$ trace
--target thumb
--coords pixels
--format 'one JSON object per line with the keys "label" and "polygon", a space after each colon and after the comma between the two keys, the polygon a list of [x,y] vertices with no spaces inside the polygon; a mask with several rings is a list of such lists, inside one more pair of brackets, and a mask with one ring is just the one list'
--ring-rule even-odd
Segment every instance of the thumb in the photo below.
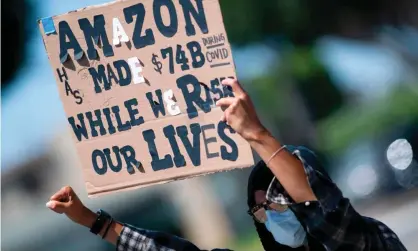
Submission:
{"label": "thumb", "polygon": [[70,202],[63,202],[52,200],[48,202],[47,201],[46,205],[48,208],[57,213],[61,214],[66,212],[70,205]]}
{"label": "thumb", "polygon": [[226,122],[226,118],[225,113],[223,113],[220,120],[223,122]]}

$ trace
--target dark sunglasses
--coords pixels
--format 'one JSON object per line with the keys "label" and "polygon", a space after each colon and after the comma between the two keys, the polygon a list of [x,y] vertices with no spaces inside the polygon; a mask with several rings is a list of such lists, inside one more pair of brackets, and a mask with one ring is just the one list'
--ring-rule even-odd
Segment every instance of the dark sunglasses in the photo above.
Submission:
{"label": "dark sunglasses", "polygon": [[264,223],[267,219],[266,210],[272,210],[280,212],[284,212],[284,211],[288,210],[288,205],[284,205],[267,201],[266,202],[259,204],[256,205],[247,212],[249,215],[253,217],[256,221],[260,223]]}

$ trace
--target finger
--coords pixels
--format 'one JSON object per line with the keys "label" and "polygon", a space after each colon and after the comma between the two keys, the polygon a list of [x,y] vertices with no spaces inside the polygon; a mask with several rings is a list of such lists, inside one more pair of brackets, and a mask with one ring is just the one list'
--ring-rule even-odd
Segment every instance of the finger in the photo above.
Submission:
{"label": "finger", "polygon": [[71,187],[67,186],[66,187],[62,187],[60,190],[50,197],[50,200],[68,200],[68,198],[71,192]]}
{"label": "finger", "polygon": [[224,112],[221,117],[220,121],[225,122],[226,121],[226,117]]}
{"label": "finger", "polygon": [[223,85],[230,86],[235,94],[239,96],[245,94],[245,92],[241,85],[239,84],[238,80],[234,79],[226,78],[228,79],[224,79],[222,82]]}
{"label": "finger", "polygon": [[219,100],[216,102],[216,106],[229,106],[233,104],[235,100],[235,98],[231,97],[225,97],[227,98],[223,98]]}
{"label": "finger", "polygon": [[59,213],[63,213],[70,205],[70,203],[68,202],[50,201],[46,203],[46,205],[47,207],[55,212]]}
{"label": "finger", "polygon": [[61,188],[60,190],[50,197],[50,200],[60,200],[68,196],[67,195]]}
{"label": "finger", "polygon": [[236,106],[237,105],[233,104],[230,106],[224,111],[223,116],[224,120],[223,121],[228,125],[230,124],[228,123],[231,118],[231,115],[233,115],[235,108],[236,110]]}

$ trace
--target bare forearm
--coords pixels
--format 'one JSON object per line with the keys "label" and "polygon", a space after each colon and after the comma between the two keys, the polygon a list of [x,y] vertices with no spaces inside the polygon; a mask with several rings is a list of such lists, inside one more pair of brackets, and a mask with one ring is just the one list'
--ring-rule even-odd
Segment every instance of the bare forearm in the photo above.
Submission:
{"label": "bare forearm", "polygon": [[[286,151],[281,151],[270,161],[268,166],[275,176],[278,179],[285,189],[295,202],[300,202],[316,200],[315,196],[309,185],[302,163],[290,153]],[[251,146],[266,163],[272,155],[275,152],[282,146],[279,141],[274,138],[266,129],[257,135],[253,139],[249,140]]]}
{"label": "bare forearm", "polygon": [[[114,220],[109,228],[108,232],[105,237],[105,240],[115,245],[116,245],[118,237],[119,237],[122,230],[123,226],[122,224]],[[95,221],[97,216],[94,212],[87,208],[84,209],[83,215],[81,219],[78,223],[90,229]],[[99,234],[102,237],[104,234],[109,223],[110,222],[106,222],[103,227]]]}

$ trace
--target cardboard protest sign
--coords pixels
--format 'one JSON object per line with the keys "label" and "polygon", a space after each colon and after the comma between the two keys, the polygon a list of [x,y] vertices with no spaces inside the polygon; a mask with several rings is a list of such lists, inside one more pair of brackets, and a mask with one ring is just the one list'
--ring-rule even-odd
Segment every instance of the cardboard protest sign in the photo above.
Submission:
{"label": "cardboard protest sign", "polygon": [[218,0],[128,0],[84,8],[61,15],[39,20],[39,26],[50,62],[53,68],[61,97],[82,166],[87,190],[90,196],[139,187],[253,165],[253,157],[249,144],[220,119],[223,111],[214,105],[220,98],[234,95],[231,90],[220,84],[224,78],[235,77],[235,68],[223,22]]}

